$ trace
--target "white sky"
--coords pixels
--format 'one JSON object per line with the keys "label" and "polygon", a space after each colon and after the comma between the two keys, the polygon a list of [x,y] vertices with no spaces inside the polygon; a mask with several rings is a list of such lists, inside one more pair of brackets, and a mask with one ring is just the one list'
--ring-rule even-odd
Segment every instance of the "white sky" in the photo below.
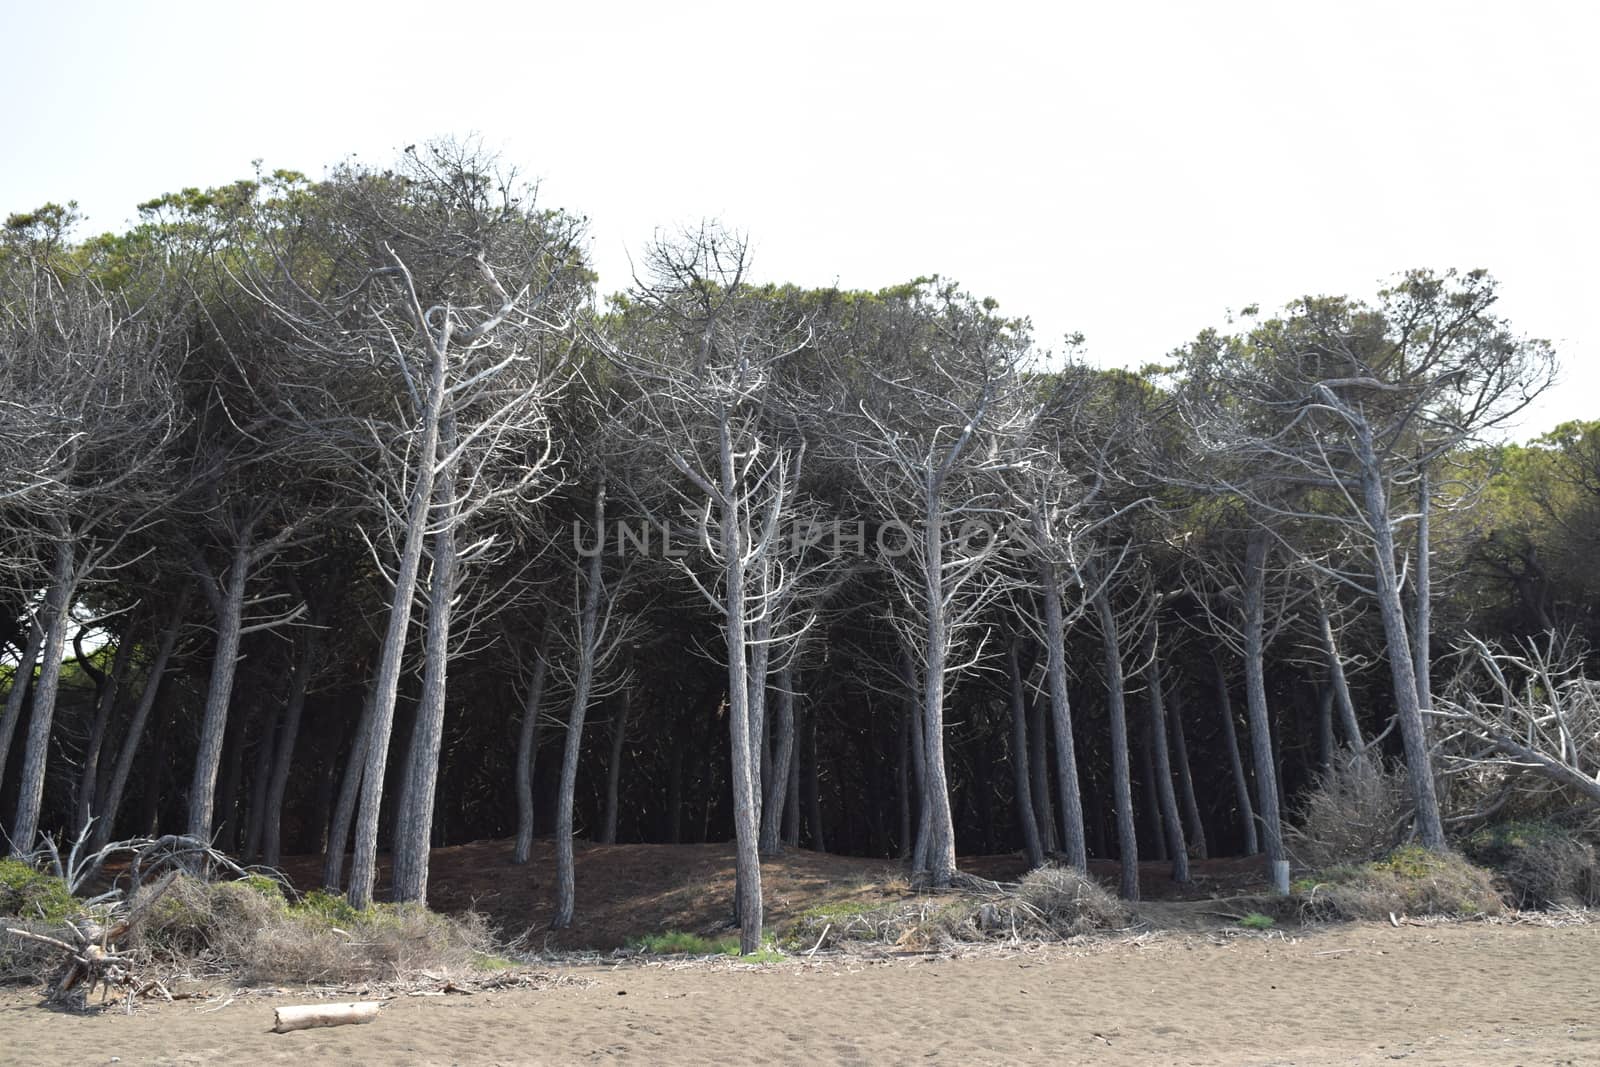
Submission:
{"label": "white sky", "polygon": [[97,230],[122,226],[139,201],[173,189],[247,177],[252,159],[317,175],[346,154],[386,164],[403,145],[441,134],[477,132],[544,187],[544,200],[591,217],[594,255],[607,291],[626,285],[629,259],[655,231],[713,215],[750,233],[763,279],[875,288],[936,271],[1033,318],[1042,344],[1082,329],[1094,360],[1135,366],[1155,358],[1252,301],[1269,310],[1304,292],[1372,294],[1380,280],[1408,267],[1487,267],[1502,281],[1502,309],[1522,331],[1557,342],[1566,380],[1522,426],[1530,434],[1572,417],[1600,417],[1600,332],[1593,309],[1600,292],[1600,19],[1586,3],[945,4],[447,3],[107,3],[0,0],[0,212],[75,197]]}

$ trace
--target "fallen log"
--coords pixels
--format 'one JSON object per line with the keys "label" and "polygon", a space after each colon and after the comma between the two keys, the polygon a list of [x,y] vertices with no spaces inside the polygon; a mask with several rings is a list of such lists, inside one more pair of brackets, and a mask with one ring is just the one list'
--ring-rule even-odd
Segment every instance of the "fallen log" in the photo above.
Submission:
{"label": "fallen log", "polygon": [[377,1018],[381,1002],[351,1002],[336,1004],[319,1004],[281,1007],[275,1010],[275,1021],[272,1032],[283,1033],[310,1028],[369,1023]]}

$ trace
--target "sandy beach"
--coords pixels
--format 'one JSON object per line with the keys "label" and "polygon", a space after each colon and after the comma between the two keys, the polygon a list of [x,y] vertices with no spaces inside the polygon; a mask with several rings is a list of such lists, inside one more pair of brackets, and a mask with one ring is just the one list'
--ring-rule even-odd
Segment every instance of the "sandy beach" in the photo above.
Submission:
{"label": "sandy beach", "polygon": [[1548,927],[1474,924],[1430,926],[1351,926],[1283,936],[1166,935],[1138,944],[1050,947],[953,959],[824,957],[763,966],[650,964],[587,965],[559,970],[575,979],[545,988],[393,999],[373,1024],[279,1035],[269,1032],[274,1007],[308,999],[213,988],[211,999],[147,1007],[135,1015],[72,1016],[41,1009],[32,991],[11,990],[0,1003],[0,1062],[23,1064],[152,1063],[524,1064],[623,1061],[646,1063],[823,1063],[1368,1064],[1580,1064],[1600,1062],[1600,926]]}

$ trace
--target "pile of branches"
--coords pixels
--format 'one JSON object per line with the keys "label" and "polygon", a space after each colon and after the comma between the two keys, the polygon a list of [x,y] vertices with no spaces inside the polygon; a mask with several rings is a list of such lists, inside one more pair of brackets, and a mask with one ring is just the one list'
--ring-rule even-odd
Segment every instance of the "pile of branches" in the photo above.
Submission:
{"label": "pile of branches", "polygon": [[[18,927],[6,927],[6,935],[59,952],[59,964],[46,985],[46,1003],[82,1011],[98,987],[103,1006],[115,991],[122,999],[125,1011],[132,1012],[137,997],[153,994],[172,999],[161,980],[139,976],[137,960],[127,947],[156,904],[184,872],[207,877],[220,870],[247,873],[207,843],[191,837],[177,835],[120,841],[92,850],[86,848],[90,830],[87,826],[63,858],[56,840],[47,836],[27,861],[59,878],[74,897],[83,901],[79,915],[64,919],[60,937]],[[126,870],[100,893],[84,896],[113,857],[129,856]]]}

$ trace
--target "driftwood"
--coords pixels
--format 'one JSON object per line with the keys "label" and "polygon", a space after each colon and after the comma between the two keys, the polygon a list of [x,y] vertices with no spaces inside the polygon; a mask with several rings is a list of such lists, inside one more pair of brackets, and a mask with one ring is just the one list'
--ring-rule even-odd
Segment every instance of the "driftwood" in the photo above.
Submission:
{"label": "driftwood", "polygon": [[310,1028],[369,1023],[377,1018],[381,1002],[372,1001],[331,1004],[318,1004],[282,1007],[275,1010],[273,1032],[283,1033]]}
{"label": "driftwood", "polygon": [[165,993],[160,983],[140,981],[132,972],[133,961],[119,952],[116,944],[131,932],[155,902],[173,883],[177,872],[169,872],[139,905],[104,925],[89,917],[65,923],[72,941],[14,928],[6,928],[7,934],[59,949],[65,957],[59,971],[49,984],[47,1001],[83,1009],[97,986],[102,987],[102,1004],[115,989],[125,994],[125,1008],[131,1012],[135,996],[153,989]]}

